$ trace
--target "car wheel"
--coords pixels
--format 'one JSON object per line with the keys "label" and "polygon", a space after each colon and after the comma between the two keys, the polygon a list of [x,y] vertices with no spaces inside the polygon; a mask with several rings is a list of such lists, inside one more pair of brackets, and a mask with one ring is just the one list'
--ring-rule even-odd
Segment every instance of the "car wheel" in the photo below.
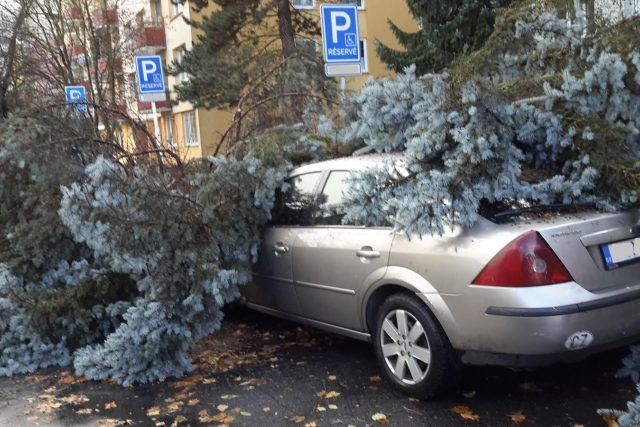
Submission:
{"label": "car wheel", "polygon": [[422,398],[431,397],[456,385],[460,376],[461,364],[442,328],[423,302],[415,296],[407,294],[395,294],[387,299],[380,308],[378,312],[376,332],[374,343],[377,358],[387,376],[395,387],[410,395]]}

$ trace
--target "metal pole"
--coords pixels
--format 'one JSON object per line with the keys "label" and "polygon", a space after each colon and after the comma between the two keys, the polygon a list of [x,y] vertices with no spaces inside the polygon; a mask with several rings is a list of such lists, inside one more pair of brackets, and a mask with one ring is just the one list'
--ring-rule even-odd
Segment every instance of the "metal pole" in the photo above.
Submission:
{"label": "metal pole", "polygon": [[341,92],[343,100],[344,99],[346,98],[346,81],[345,77],[341,77],[340,80]]}
{"label": "metal pole", "polygon": [[156,141],[156,148],[161,149],[162,147],[161,142],[161,138],[158,120],[157,110],[155,101],[154,101],[150,104],[152,104],[152,110],[154,126],[154,133]]}

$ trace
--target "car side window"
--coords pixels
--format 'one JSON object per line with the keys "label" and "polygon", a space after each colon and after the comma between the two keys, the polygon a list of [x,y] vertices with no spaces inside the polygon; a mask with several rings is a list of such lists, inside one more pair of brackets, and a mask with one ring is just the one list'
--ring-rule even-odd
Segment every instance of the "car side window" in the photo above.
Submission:
{"label": "car side window", "polygon": [[348,189],[350,181],[352,177],[352,172],[348,171],[332,171],[328,178],[318,201],[319,205],[316,213],[315,222],[316,225],[343,225],[342,220],[344,216],[344,206],[345,194]]}
{"label": "car side window", "polygon": [[273,211],[271,225],[277,225],[306,226],[312,224],[312,217],[315,205],[314,189],[321,175],[320,171],[296,176],[286,180],[287,184],[284,191],[278,190],[276,194],[276,198]]}

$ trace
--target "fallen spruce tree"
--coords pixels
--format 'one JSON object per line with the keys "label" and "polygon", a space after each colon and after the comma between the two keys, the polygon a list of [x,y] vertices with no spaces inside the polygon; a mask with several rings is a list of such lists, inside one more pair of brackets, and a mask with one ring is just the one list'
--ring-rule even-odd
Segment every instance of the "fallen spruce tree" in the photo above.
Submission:
{"label": "fallen spruce tree", "polygon": [[290,126],[268,130],[246,140],[229,156],[198,160],[183,164],[155,156],[133,156],[96,137],[79,136],[59,127],[65,120],[14,116],[0,125],[0,375],[30,372],[44,366],[73,364],[77,374],[94,379],[110,378],[122,384],[160,380],[186,373],[191,367],[188,351],[199,339],[220,327],[222,305],[237,297],[239,287],[249,279],[261,227],[268,221],[275,193],[292,164],[320,157],[326,143],[360,144],[360,151],[403,152],[408,175],[400,180],[379,170],[355,181],[347,219],[369,224],[384,216],[395,224],[397,230],[428,235],[442,233],[455,225],[471,226],[485,204],[516,206],[526,203],[594,203],[607,210],[637,207],[639,186],[640,68],[637,18],[620,22],[610,31],[587,35],[584,13],[579,6],[569,18],[560,16],[542,2],[524,2],[498,12],[495,30],[480,50],[461,56],[443,73],[419,76],[411,68],[394,79],[373,80],[346,102],[339,119],[323,121],[319,129],[325,142],[309,136],[308,127]]}

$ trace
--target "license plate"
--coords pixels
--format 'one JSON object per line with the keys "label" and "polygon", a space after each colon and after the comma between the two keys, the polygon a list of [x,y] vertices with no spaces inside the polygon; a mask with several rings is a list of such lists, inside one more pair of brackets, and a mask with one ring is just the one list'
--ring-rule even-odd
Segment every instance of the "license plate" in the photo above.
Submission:
{"label": "license plate", "polygon": [[624,265],[638,261],[640,261],[640,237],[618,242],[600,245],[607,270],[615,269]]}

